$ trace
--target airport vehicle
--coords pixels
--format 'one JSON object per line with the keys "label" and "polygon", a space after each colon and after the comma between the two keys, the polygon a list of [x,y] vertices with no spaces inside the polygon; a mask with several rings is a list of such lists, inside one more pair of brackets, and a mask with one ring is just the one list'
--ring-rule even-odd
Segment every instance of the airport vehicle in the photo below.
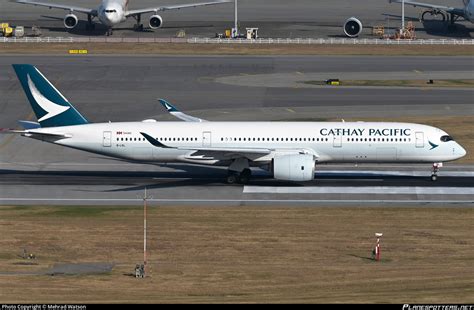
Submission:
{"label": "airport vehicle", "polygon": [[24,37],[25,33],[24,26],[16,26],[14,30],[14,36],[19,38]]}
{"label": "airport vehicle", "polygon": [[474,22],[474,0],[464,0],[464,8],[457,8],[439,5],[435,4],[425,3],[412,1],[398,0],[389,0],[389,2],[402,3],[416,7],[420,7],[429,9],[423,13],[421,19],[424,20],[426,14],[435,15],[442,15],[443,21],[448,19],[448,16],[450,16],[449,20],[452,26],[456,20],[461,17],[468,21],[472,23]]}
{"label": "airport vehicle", "polygon": [[85,151],[137,162],[158,163],[175,162],[222,166],[228,167],[227,183],[248,182],[251,175],[251,167],[260,167],[271,172],[275,179],[291,181],[309,181],[314,179],[316,164],[331,162],[356,162],[433,163],[432,180],[436,180],[442,162],[455,160],[464,156],[467,152],[443,130],[422,124],[378,122],[214,122],[187,115],[165,100],[159,100],[169,113],[184,121],[174,122],[160,122],[150,119],[139,122],[125,122],[89,123],[43,75],[36,67],[26,64],[14,64],[14,69],[39,122],[19,121],[24,130],[2,130],[1,133],[17,133],[23,136]]}
{"label": "airport vehicle", "polygon": [[133,29],[143,31],[143,26],[140,15],[150,13],[154,14],[149,18],[149,26],[153,29],[157,29],[163,27],[163,18],[157,13],[161,11],[176,10],[186,8],[213,5],[221,4],[231,2],[230,0],[221,0],[209,2],[160,6],[142,9],[129,10],[128,6],[130,0],[103,0],[97,9],[86,8],[75,6],[51,3],[52,2],[42,2],[31,0],[17,0],[16,3],[47,7],[51,9],[61,9],[69,12],[64,19],[64,26],[68,29],[75,28],[78,24],[79,18],[74,14],[77,12],[87,14],[88,18],[86,29],[90,30],[94,29],[93,18],[97,17],[101,23],[108,27],[107,35],[112,35],[112,31],[113,27],[125,21],[128,17],[132,17],[137,21]]}

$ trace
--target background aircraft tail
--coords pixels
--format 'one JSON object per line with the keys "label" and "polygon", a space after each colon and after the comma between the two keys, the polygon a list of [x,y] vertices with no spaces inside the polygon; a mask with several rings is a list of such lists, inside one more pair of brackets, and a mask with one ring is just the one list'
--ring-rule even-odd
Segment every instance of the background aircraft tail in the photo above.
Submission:
{"label": "background aircraft tail", "polygon": [[87,124],[88,122],[69,102],[44,76],[36,67],[28,64],[14,64],[13,67],[20,81],[26,95],[31,105],[41,127],[54,127]]}

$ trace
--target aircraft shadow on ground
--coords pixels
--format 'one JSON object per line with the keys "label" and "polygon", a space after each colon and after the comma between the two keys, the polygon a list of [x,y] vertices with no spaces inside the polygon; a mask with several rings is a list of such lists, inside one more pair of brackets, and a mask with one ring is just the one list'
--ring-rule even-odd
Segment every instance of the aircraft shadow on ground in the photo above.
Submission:
{"label": "aircraft shadow on ground", "polygon": [[[158,189],[178,187],[209,186],[217,187],[242,186],[241,184],[230,185],[226,183],[227,170],[219,168],[183,165],[174,165],[170,167],[177,171],[68,171],[64,170],[58,171],[48,171],[0,170],[0,176],[1,184],[76,186],[110,186],[115,188],[105,190],[101,189],[95,190],[82,189],[81,191],[97,192],[116,192],[141,190],[145,188],[152,189]],[[336,186],[340,187],[349,186],[355,187],[360,186],[420,186],[431,187],[454,186],[464,187],[474,183],[474,177],[440,177],[437,182],[431,182],[428,171],[426,176],[394,175],[388,173],[360,172],[332,172],[318,171],[315,180],[308,182],[296,182],[275,180],[268,174],[262,172],[255,174],[247,185],[260,186],[288,187],[323,186]]]}

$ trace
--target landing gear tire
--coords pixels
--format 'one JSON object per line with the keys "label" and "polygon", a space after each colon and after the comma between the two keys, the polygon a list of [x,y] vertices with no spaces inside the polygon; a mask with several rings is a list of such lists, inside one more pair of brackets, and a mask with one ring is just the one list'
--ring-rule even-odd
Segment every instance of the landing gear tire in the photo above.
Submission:
{"label": "landing gear tire", "polygon": [[230,174],[227,178],[226,180],[228,184],[233,184],[237,182],[238,180],[238,179],[237,175],[233,174]]}
{"label": "landing gear tire", "polygon": [[249,182],[251,175],[251,170],[247,168],[240,173],[239,180],[239,182],[243,184],[247,184]]}
{"label": "landing gear tire", "polygon": [[243,184],[247,184],[249,181],[249,177],[247,176],[241,175],[239,178],[239,183]]}
{"label": "landing gear tire", "polygon": [[139,32],[143,32],[144,31],[144,27],[143,24],[138,24],[134,25],[134,30]]}
{"label": "landing gear tire", "polygon": [[111,29],[110,27],[107,31],[107,36],[111,36],[113,33],[112,27]]}

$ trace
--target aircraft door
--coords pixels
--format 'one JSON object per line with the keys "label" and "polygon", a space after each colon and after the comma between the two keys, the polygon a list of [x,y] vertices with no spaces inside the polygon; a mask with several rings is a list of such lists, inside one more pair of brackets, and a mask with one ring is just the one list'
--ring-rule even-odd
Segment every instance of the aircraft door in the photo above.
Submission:
{"label": "aircraft door", "polygon": [[415,142],[416,148],[423,148],[424,146],[424,133],[422,132],[416,132],[415,135]]}
{"label": "aircraft door", "polygon": [[204,147],[211,147],[211,132],[207,131],[205,132],[203,132],[202,145]]}
{"label": "aircraft door", "polygon": [[342,136],[338,136],[340,135],[336,136],[333,136],[333,147],[337,148],[342,147]]}
{"label": "aircraft door", "polygon": [[111,131],[104,131],[103,134],[103,146],[106,147],[111,147],[111,143],[112,137],[111,139],[112,134]]}

